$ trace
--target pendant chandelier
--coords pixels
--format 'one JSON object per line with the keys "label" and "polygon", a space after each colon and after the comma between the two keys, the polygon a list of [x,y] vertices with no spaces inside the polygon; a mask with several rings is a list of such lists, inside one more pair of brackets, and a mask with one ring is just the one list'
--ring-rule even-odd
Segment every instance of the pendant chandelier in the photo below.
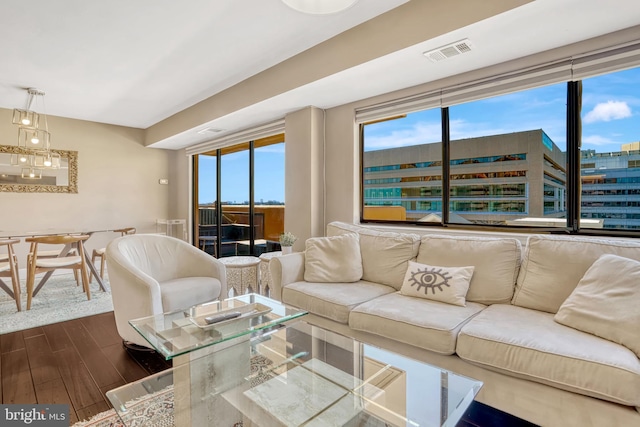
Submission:
{"label": "pendant chandelier", "polygon": [[[17,153],[11,155],[11,164],[22,168],[21,173],[22,178],[29,179],[38,179],[42,178],[43,169],[59,169],[61,159],[60,154],[52,152],[50,145],[50,136],[44,104],[44,92],[33,88],[28,88],[26,101],[24,109],[14,109],[12,123],[18,126]],[[41,112],[35,111],[39,107]]]}

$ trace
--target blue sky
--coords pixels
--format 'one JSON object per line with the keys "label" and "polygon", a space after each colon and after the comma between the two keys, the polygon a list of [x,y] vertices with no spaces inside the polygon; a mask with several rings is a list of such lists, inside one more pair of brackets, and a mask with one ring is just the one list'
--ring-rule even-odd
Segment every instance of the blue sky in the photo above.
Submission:
{"label": "blue sky", "polygon": [[[458,139],[507,133],[536,129],[543,129],[559,148],[566,149],[566,82],[453,106],[449,108],[451,139]],[[582,137],[582,149],[593,149],[599,152],[620,151],[622,143],[640,141],[640,68],[636,68],[583,80]],[[436,142],[441,141],[440,109],[411,113],[405,118],[367,126],[365,136],[366,150],[373,150]]]}
{"label": "blue sky", "polygon": [[[277,144],[255,149],[255,197],[258,203],[261,199],[265,201],[274,200],[284,202],[284,157],[285,153],[284,144]],[[249,158],[248,151],[243,151],[222,156],[222,200],[241,203],[249,199]],[[216,158],[212,156],[200,156],[199,163],[199,204],[215,202],[216,176]]]}
{"label": "blue sky", "polygon": [[[539,129],[543,129],[560,149],[566,149],[566,82],[538,88],[449,107],[451,139],[459,139]],[[623,143],[640,141],[640,68],[636,68],[583,80],[582,139],[582,149],[593,149],[597,152],[619,152]],[[434,109],[410,114],[404,119],[389,121],[367,126],[365,135],[366,151],[436,142],[441,141],[440,118],[440,109]],[[255,157],[256,167],[255,193],[256,199],[284,201],[284,143],[257,149]],[[242,203],[248,199],[248,151],[223,156],[222,175],[222,200]],[[215,201],[215,157],[200,156],[200,167],[199,200],[201,204]]]}

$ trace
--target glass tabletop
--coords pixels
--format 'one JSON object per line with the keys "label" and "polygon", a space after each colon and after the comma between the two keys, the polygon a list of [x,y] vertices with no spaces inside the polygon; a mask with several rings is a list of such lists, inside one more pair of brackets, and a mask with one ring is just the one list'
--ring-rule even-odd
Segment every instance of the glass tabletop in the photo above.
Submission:
{"label": "glass tabletop", "polygon": [[455,426],[482,386],[481,382],[352,339],[300,321],[267,334],[245,339],[205,356],[107,392],[107,396],[125,425],[226,426],[240,425],[253,426]]}
{"label": "glass tabletop", "polygon": [[188,309],[171,312],[128,321],[133,328],[143,336],[148,343],[168,360],[187,353],[258,331],[271,328],[275,326],[307,314],[306,311],[287,306],[278,301],[256,294],[247,294],[225,300],[215,301],[195,306]]}

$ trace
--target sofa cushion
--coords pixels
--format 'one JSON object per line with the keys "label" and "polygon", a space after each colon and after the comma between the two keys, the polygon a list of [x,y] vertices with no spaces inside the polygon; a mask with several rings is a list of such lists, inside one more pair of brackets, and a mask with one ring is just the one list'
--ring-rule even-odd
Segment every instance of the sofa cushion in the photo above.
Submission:
{"label": "sofa cushion", "polygon": [[307,239],[305,243],[305,268],[304,275],[305,281],[312,282],[354,282],[362,279],[362,264],[360,252],[359,238],[357,233],[350,233],[339,236],[311,238]]}
{"label": "sofa cushion", "polygon": [[362,259],[363,273],[362,280],[393,286],[396,290],[400,290],[407,267],[407,262],[416,258],[420,244],[420,235],[407,233],[383,232],[351,224],[339,222],[332,222],[327,227],[327,235],[332,236],[352,232],[358,232],[360,239],[360,248]]}
{"label": "sofa cushion", "polygon": [[314,314],[331,319],[344,324],[348,323],[349,312],[357,305],[377,297],[395,291],[392,287],[364,281],[360,281],[353,283],[318,283],[303,281],[305,282],[295,282],[284,287],[282,291],[282,302],[308,311]]}
{"label": "sofa cushion", "polygon": [[419,298],[404,296],[398,292],[378,297],[355,307],[349,317],[349,326],[353,329],[367,332],[389,338],[438,353],[449,355],[455,352],[457,335],[463,325],[486,307],[476,303],[468,303],[466,307],[457,306]]}
{"label": "sofa cushion", "polygon": [[486,368],[586,395],[632,406],[640,406],[640,361],[633,352],[625,347],[592,335],[555,323],[552,314],[509,305],[498,304],[488,307],[463,326],[458,338],[456,352],[463,359]]}
{"label": "sofa cushion", "polygon": [[463,236],[426,235],[422,237],[417,262],[430,265],[447,266],[475,266],[466,300],[484,304],[505,303],[511,301],[521,259],[521,242],[514,238],[494,238]]}
{"label": "sofa cushion", "polygon": [[572,293],[559,309],[554,318],[559,323],[600,337],[627,347],[640,357],[640,262],[614,255],[606,254],[597,259],[586,273]]}
{"label": "sofa cushion", "polygon": [[429,299],[435,301],[462,306],[466,305],[465,298],[474,269],[474,266],[460,267],[446,267],[432,266],[409,261],[409,266],[405,275],[402,287],[400,291],[401,295]]}
{"label": "sofa cushion", "polygon": [[194,305],[214,300],[220,297],[221,287],[221,283],[218,279],[210,277],[188,277],[186,278],[181,278],[159,282],[161,294],[162,307],[165,312],[178,310],[188,308]]}
{"label": "sofa cushion", "polygon": [[523,261],[517,281],[512,303],[518,306],[555,313],[572,292],[591,265],[602,255],[608,253],[640,261],[640,243],[621,240],[612,240],[559,236],[533,235],[528,238]]}

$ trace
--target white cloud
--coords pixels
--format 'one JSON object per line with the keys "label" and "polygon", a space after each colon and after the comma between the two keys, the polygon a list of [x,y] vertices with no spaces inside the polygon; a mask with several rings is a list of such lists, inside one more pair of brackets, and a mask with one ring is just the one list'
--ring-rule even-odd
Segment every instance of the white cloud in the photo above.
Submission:
{"label": "white cloud", "polygon": [[[384,129],[366,136],[366,150],[375,150],[418,145],[441,141],[441,122],[418,122],[407,128],[401,129]],[[521,120],[514,122],[501,121],[500,126],[487,122],[470,122],[463,119],[450,119],[450,140],[456,140],[506,134],[523,131],[541,129],[540,122],[525,123]],[[551,137],[555,144],[564,150],[565,142],[564,131],[566,123],[562,120],[548,120],[544,121],[545,126],[543,130]]]}
{"label": "white cloud", "polygon": [[582,143],[596,146],[600,146],[610,144],[614,142],[610,139],[599,135],[590,135],[592,136],[583,137],[582,139]]}
{"label": "white cloud", "polygon": [[604,103],[599,103],[590,111],[585,115],[584,120],[585,123],[592,123],[602,121],[607,121],[622,119],[631,117],[632,113],[630,108],[626,102],[616,101],[608,101]]}
{"label": "white cloud", "polygon": [[373,149],[393,148],[423,144],[432,142],[441,141],[441,128],[440,123],[424,123],[417,123],[410,128],[394,130],[389,134],[384,134],[380,136],[373,135],[366,138],[366,147],[368,150]]}

